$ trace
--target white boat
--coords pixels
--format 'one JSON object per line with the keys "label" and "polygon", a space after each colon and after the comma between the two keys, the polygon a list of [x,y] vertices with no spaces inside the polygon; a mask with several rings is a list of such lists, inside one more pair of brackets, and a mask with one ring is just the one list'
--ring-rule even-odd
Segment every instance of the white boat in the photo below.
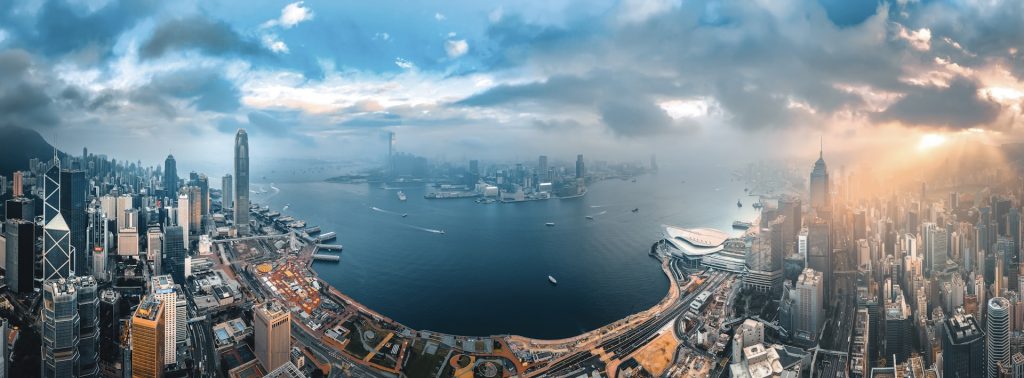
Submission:
{"label": "white boat", "polygon": [[400,201],[405,201],[408,199],[403,191],[399,191],[398,190],[397,195]]}
{"label": "white boat", "polygon": [[554,277],[549,275],[548,278],[549,282],[555,285],[557,285],[557,281]]}
{"label": "white boat", "polygon": [[554,227],[555,225],[555,223],[553,222],[548,222],[544,224],[549,227]]}

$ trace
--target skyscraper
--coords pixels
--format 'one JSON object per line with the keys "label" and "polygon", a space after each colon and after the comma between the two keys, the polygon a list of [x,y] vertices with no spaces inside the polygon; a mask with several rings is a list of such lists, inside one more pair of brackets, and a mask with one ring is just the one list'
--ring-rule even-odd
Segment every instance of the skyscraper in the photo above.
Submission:
{"label": "skyscraper", "polygon": [[[249,231],[249,150],[247,132],[243,129],[239,129],[236,134],[234,161],[235,192],[234,223],[240,235],[248,235]],[[392,146],[393,144],[393,133],[392,135]]]}
{"label": "skyscraper", "polygon": [[[189,202],[188,201],[190,219],[189,217],[189,227],[192,233],[203,234],[202,225],[203,209],[202,205],[203,201],[202,189],[197,186],[191,186],[187,187]],[[179,203],[179,206],[184,205]]]}
{"label": "skyscraper", "polygon": [[810,341],[816,340],[823,321],[822,312],[824,306],[823,297],[824,299],[823,289],[824,285],[822,273],[807,267],[800,275],[796,283],[796,288],[797,304],[793,323],[794,335],[799,338]]}
{"label": "skyscraper", "polygon": [[78,348],[80,339],[80,318],[78,308],[77,297],[74,286],[64,279],[45,280],[43,287],[43,305],[41,309],[41,320],[42,324],[41,333],[42,340],[41,353],[41,376],[58,378],[78,376],[79,372],[80,356]]}
{"label": "skyscraper", "polygon": [[823,158],[823,148],[819,153],[819,158],[815,163],[810,176],[810,203],[812,208],[819,211],[826,211],[830,209],[831,202],[830,199],[829,176],[826,164]]}
{"label": "skyscraper", "polygon": [[150,286],[150,294],[157,299],[163,304],[164,332],[164,363],[172,365],[177,362],[176,355],[177,321],[177,312],[175,308],[177,300],[177,294],[174,287],[174,283],[169,275],[158,276],[153,277]]}
{"label": "skyscraper", "polygon": [[100,334],[99,319],[99,300],[96,281],[91,275],[82,277],[73,277],[68,282],[76,288],[77,301],[80,324],[79,334],[80,338],[79,344],[80,364],[80,377],[96,377],[99,373],[98,359]]}
{"label": "skyscraper", "polygon": [[86,211],[87,193],[87,181],[84,170],[63,170],[61,174],[60,212],[67,223],[70,233],[70,241],[74,255],[74,273],[81,276],[90,273],[86,270],[91,265],[87,263],[88,251],[86,244],[86,236],[88,220]]}
{"label": "skyscraper", "polygon": [[164,304],[158,299],[152,296],[145,296],[139,305],[131,320],[131,373],[133,378],[158,378],[162,376],[165,363],[164,342],[165,333]]}
{"label": "skyscraper", "polygon": [[35,238],[35,225],[29,221],[20,219],[7,219],[4,228],[4,235],[6,239],[5,256],[6,282],[10,290],[16,293],[25,294],[33,291]]}
{"label": "skyscraper", "polygon": [[225,174],[222,179],[222,210],[226,212],[226,210],[232,208],[233,194],[233,178],[231,174]]}
{"label": "skyscraper", "polygon": [[943,345],[943,371],[945,377],[956,378],[967,378],[978,372],[984,371],[985,367],[984,343],[985,335],[973,315],[964,313],[961,308],[954,315],[944,320]]}
{"label": "skyscraper", "polygon": [[579,179],[584,178],[585,174],[585,167],[584,163],[583,156],[582,154],[578,154],[575,166],[575,174],[577,179]]}
{"label": "skyscraper", "polygon": [[165,228],[162,250],[164,257],[162,264],[162,269],[163,273],[168,274],[173,278],[174,282],[181,284],[185,283],[184,263],[187,252],[181,235],[183,231],[182,227],[178,226],[170,226]]}
{"label": "skyscraper", "polygon": [[824,303],[828,303],[831,297],[833,264],[833,253],[830,233],[831,228],[829,223],[821,219],[816,219],[807,226],[807,251],[806,255],[807,267],[815,270],[823,275],[823,281]]}
{"label": "skyscraper", "polygon": [[178,197],[177,220],[177,225],[181,227],[184,245],[188,246],[188,238],[190,230],[190,211],[188,195],[182,194]]}
{"label": "skyscraper", "polygon": [[42,281],[54,279],[67,278],[73,274],[74,268],[73,250],[70,241],[70,230],[62,215],[58,212],[44,227],[43,231],[44,237],[44,252],[42,262]]}
{"label": "skyscraper", "polygon": [[256,356],[267,371],[272,371],[290,360],[291,343],[290,320],[290,314],[286,308],[275,302],[269,301],[254,308],[254,344]]}
{"label": "skyscraper", "polygon": [[12,184],[12,197],[16,198],[23,196],[23,173],[20,171],[16,171],[13,173]]}
{"label": "skyscraper", "polygon": [[948,254],[947,249],[948,235],[945,228],[939,226],[934,223],[924,223],[922,226],[922,231],[925,262],[924,262],[926,275],[931,276],[931,272],[938,270],[945,266]]}
{"label": "skyscraper", "polygon": [[992,297],[988,302],[986,324],[986,376],[990,378],[995,378],[999,377],[999,364],[1008,364],[1010,355],[1010,319],[1009,317],[1010,305],[1009,301],[1002,297]]}
{"label": "skyscraper", "polygon": [[35,215],[35,209],[34,202],[32,199],[24,197],[17,197],[5,201],[5,219],[20,219],[30,221],[34,221]]}
{"label": "skyscraper", "polygon": [[121,330],[120,308],[121,306],[121,296],[118,292],[111,289],[107,289],[100,293],[100,349],[99,355],[102,360],[109,362],[114,362],[118,360],[118,351],[120,342]]}
{"label": "skyscraper", "polygon": [[548,180],[547,174],[548,168],[548,157],[545,155],[540,155],[538,159],[537,176],[542,180]]}
{"label": "skyscraper", "polygon": [[166,194],[167,197],[174,199],[178,189],[178,178],[176,166],[176,162],[173,155],[168,155],[165,161],[163,183]]}

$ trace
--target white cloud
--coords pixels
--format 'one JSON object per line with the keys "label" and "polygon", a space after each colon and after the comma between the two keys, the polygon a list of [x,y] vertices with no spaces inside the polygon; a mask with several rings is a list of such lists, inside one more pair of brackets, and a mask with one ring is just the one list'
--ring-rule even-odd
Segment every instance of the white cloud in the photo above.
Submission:
{"label": "white cloud", "polygon": [[444,14],[437,12],[436,14],[435,12],[434,18],[438,21],[443,21],[447,18],[446,17]]}
{"label": "white cloud", "polygon": [[386,41],[390,40],[390,36],[389,33],[385,32],[379,32],[374,34],[374,40],[381,40]]}
{"label": "white cloud", "polygon": [[499,22],[502,18],[504,14],[504,11],[503,6],[499,6],[499,7],[495,9],[491,12],[489,13],[488,18],[491,23],[495,23]]}
{"label": "white cloud", "polygon": [[2,29],[0,29],[0,44],[4,44],[2,43],[8,38],[8,34],[6,30]]}
{"label": "white cloud", "polygon": [[395,59],[395,64],[401,68],[406,69],[414,69],[415,65],[411,62],[400,57]]}
{"label": "white cloud", "polygon": [[289,53],[289,48],[284,42],[280,40],[276,34],[266,34],[262,36],[262,42],[265,47],[270,50],[276,53]]}
{"label": "white cloud", "polygon": [[708,115],[709,109],[709,105],[707,99],[695,99],[691,100],[671,100],[662,102],[658,104],[672,119],[688,118],[694,118]]}
{"label": "white cloud", "polygon": [[909,42],[914,49],[921,51],[928,51],[930,48],[931,33],[929,29],[923,28],[916,30],[909,30],[906,28],[900,25],[899,37]]}
{"label": "white cloud", "polygon": [[449,58],[456,58],[462,56],[468,52],[468,43],[464,40],[448,40],[445,44],[445,49],[447,54]]}
{"label": "white cloud", "polygon": [[655,15],[663,13],[679,6],[681,0],[627,0],[621,3],[621,8],[619,14],[619,21],[625,23],[642,22]]}
{"label": "white cloud", "polygon": [[270,20],[261,25],[262,28],[268,28],[276,26],[281,26],[286,29],[291,28],[302,22],[310,20],[314,18],[314,13],[308,8],[304,6],[304,1],[299,1],[287,5],[281,10],[281,14],[279,18]]}

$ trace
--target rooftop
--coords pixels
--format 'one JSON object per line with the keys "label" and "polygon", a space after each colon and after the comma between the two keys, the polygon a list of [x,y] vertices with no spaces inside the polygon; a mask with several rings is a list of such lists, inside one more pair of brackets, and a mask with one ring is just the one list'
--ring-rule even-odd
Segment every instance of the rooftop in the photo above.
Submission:
{"label": "rooftop", "polygon": [[161,303],[159,299],[152,297],[146,297],[139,305],[134,317],[152,321],[157,320]]}

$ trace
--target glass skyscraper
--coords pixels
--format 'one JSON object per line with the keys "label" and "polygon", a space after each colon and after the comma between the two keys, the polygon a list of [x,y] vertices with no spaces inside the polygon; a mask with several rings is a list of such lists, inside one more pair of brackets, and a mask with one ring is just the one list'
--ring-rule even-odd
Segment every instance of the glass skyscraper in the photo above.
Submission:
{"label": "glass skyscraper", "polygon": [[239,129],[236,134],[234,150],[234,167],[235,189],[234,214],[234,222],[240,235],[247,235],[249,227],[249,150],[247,132],[243,129]]}

